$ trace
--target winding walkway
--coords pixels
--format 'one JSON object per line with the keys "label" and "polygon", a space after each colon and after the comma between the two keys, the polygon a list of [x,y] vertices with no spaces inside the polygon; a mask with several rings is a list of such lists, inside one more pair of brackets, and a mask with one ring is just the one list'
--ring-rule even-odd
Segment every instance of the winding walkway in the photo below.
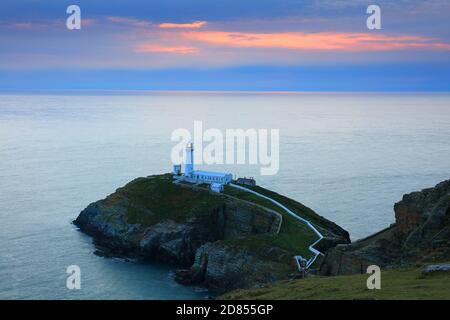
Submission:
{"label": "winding walkway", "polygon": [[322,234],[313,226],[311,222],[299,216],[277,201],[271,198],[254,191],[245,187],[230,183],[229,185],[233,187],[256,195],[260,197],[270,201],[288,213],[288,214],[306,224],[320,237],[313,243],[307,248],[315,255],[308,260],[299,255],[295,257],[299,270],[301,269],[300,261],[306,261],[306,268],[309,268],[315,261],[319,255],[324,255],[313,247],[324,238]]}

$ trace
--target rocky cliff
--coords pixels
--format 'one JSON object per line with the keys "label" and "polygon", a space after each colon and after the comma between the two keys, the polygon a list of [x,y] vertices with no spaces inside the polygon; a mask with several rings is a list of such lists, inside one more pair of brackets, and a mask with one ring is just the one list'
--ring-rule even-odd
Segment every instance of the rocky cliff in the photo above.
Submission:
{"label": "rocky cliff", "polygon": [[401,265],[432,261],[444,261],[450,259],[450,179],[437,184],[434,188],[430,188],[404,195],[402,200],[394,205],[395,218],[396,222],[392,226],[369,237],[348,245],[339,245],[328,251],[320,268],[320,272],[324,275],[334,275],[360,273],[365,273],[367,266],[374,264],[384,267],[395,267]]}
{"label": "rocky cliff", "polygon": [[[91,204],[83,210],[74,222],[83,232],[90,234],[104,255],[132,256],[144,259],[153,259],[178,265],[183,268],[176,273],[176,280],[184,284],[202,285],[214,291],[222,292],[238,288],[247,288],[277,280],[286,279],[297,270],[293,255],[298,253],[307,254],[307,247],[311,242],[313,236],[305,227],[262,203],[253,202],[248,199],[241,199],[235,194],[214,194],[199,186],[173,184],[171,174],[136,179],[107,197]],[[310,209],[297,204],[298,208],[313,218],[317,227],[326,232],[326,237],[320,249],[325,251],[338,243],[349,243],[349,237],[346,231],[315,213]]]}

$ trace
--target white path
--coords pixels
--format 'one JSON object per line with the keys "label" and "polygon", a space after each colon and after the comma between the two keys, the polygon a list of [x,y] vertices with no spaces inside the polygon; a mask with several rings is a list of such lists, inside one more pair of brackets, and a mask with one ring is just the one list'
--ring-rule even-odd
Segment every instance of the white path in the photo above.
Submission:
{"label": "white path", "polygon": [[235,188],[246,191],[253,194],[270,201],[287,212],[290,215],[298,220],[299,220],[306,224],[318,235],[319,239],[313,243],[307,248],[315,255],[308,260],[305,259],[301,256],[295,256],[297,264],[300,270],[300,264],[299,260],[302,261],[306,260],[306,268],[309,268],[315,261],[319,255],[323,255],[321,252],[314,248],[315,245],[323,239],[323,235],[307,220],[299,216],[277,201],[271,198],[266,196],[247,188],[234,184],[230,183],[229,185]]}

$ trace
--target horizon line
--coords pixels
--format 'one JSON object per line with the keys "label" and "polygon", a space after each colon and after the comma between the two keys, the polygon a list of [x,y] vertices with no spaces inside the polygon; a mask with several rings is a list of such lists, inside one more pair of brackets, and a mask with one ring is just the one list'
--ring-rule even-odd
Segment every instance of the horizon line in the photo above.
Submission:
{"label": "horizon line", "polygon": [[450,91],[313,91],[291,90],[174,90],[169,89],[159,90],[137,89],[10,89],[4,90],[0,89],[0,94],[12,94],[16,93],[29,94],[34,94],[53,93],[57,94],[68,93],[93,93],[114,94],[139,95],[166,94],[179,95],[202,94],[218,95],[223,94],[236,94],[275,95],[293,95],[340,94],[352,94],[356,95],[373,94],[450,94]]}

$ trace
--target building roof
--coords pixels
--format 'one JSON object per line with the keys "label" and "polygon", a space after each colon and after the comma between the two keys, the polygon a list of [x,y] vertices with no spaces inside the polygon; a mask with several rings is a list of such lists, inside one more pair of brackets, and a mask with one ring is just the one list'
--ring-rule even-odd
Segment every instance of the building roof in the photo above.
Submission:
{"label": "building roof", "polygon": [[224,178],[228,175],[230,175],[230,173],[213,172],[211,171],[196,170],[191,173],[197,175],[202,175],[216,177],[220,177]]}

